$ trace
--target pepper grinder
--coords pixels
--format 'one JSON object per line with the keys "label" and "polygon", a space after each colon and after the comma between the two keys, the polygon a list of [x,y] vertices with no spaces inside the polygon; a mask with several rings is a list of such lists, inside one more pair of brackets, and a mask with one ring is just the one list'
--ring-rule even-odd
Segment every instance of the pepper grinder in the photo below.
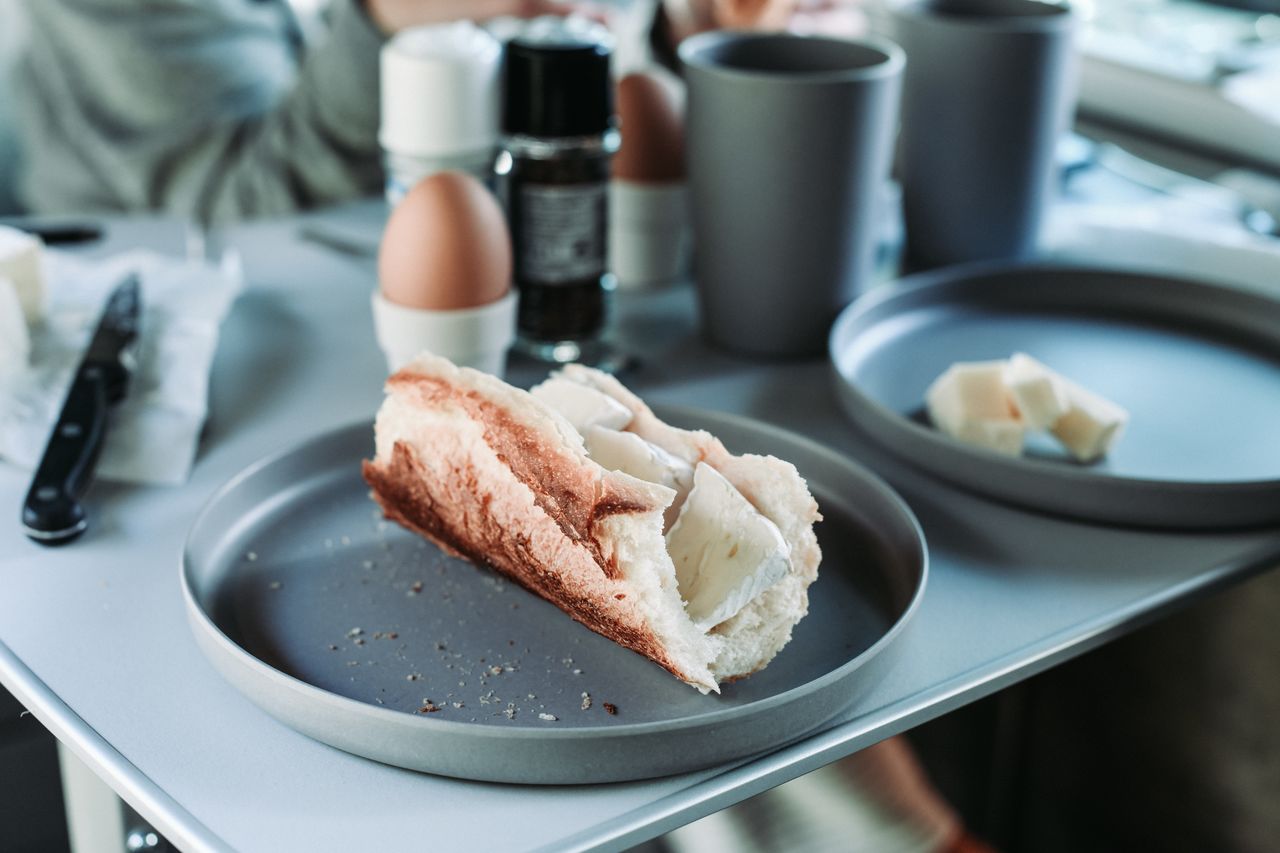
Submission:
{"label": "pepper grinder", "polygon": [[611,160],[620,140],[614,115],[610,65],[611,46],[607,32],[595,23],[575,18],[539,18],[508,42],[505,52],[501,147],[496,166],[498,189],[506,207],[514,249],[514,279],[520,295],[516,350],[541,361],[560,363],[580,361],[609,369],[617,360],[602,338],[609,321],[614,280],[608,269],[608,194]]}

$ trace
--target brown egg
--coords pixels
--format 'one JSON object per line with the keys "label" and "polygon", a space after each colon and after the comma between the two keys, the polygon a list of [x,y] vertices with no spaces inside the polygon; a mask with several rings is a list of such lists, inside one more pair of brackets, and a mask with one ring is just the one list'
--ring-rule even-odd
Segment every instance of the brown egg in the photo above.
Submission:
{"label": "brown egg", "polygon": [[382,238],[378,260],[379,281],[382,294],[390,302],[409,307],[430,310],[443,310],[478,307],[498,300],[510,290],[513,261],[510,235],[502,209],[491,192],[473,176],[459,172],[440,172],[418,182],[392,211]]}
{"label": "brown egg", "polygon": [[784,29],[797,7],[797,0],[713,0],[713,17],[717,27],[724,29],[743,29],[767,31]]}
{"label": "brown egg", "polygon": [[682,180],[685,172],[683,113],[683,98],[679,82],[656,72],[636,72],[623,77],[617,84],[617,105],[622,137],[621,145],[613,160],[612,170],[614,177],[635,182],[665,182]]}

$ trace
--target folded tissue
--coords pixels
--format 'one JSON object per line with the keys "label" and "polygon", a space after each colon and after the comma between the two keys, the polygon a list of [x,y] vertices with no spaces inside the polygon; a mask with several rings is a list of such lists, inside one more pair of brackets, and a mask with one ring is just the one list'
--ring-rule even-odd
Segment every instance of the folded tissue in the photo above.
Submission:
{"label": "folded tissue", "polygon": [[235,256],[230,254],[219,264],[138,251],[97,260],[55,252],[44,253],[44,319],[29,326],[29,341],[22,342],[28,329],[12,306],[20,294],[0,280],[0,457],[25,468],[34,468],[41,456],[74,371],[83,356],[112,288],[129,273],[139,274],[143,309],[136,370],[131,378],[127,397],[113,410],[111,425],[96,471],[99,479],[138,483],[176,485],[186,481],[195,458],[200,433],[207,414],[209,376],[221,325],[244,281]]}

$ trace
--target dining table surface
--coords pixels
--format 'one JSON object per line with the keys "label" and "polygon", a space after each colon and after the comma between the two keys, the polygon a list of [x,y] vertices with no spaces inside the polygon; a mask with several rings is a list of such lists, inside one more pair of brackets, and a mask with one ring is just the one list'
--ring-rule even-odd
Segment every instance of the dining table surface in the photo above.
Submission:
{"label": "dining table surface", "polygon": [[[695,292],[689,281],[659,289],[618,291],[613,339],[635,362],[622,379],[648,401],[736,413],[806,436],[870,469],[896,488],[919,520],[928,545],[929,577],[919,608],[895,642],[895,664],[820,730],[764,755],[680,775],[611,784],[535,786],[466,781],[388,766],[317,742],[277,721],[226,682],[201,654],[184,612],[179,560],[192,522],[221,485],[256,460],[333,429],[371,419],[382,399],[386,365],[374,336],[369,297],[377,278],[373,248],[386,213],[382,202],[370,201],[310,214],[236,225],[202,241],[179,221],[149,218],[107,219],[105,240],[75,251],[93,258],[140,247],[176,254],[236,252],[246,284],[223,326],[211,378],[208,418],[189,482],[172,487],[96,483],[90,494],[91,529],[68,547],[45,548],[26,539],[17,521],[31,472],[0,462],[0,503],[10,513],[0,532],[0,683],[164,836],[183,850],[310,851],[385,849],[621,850],[747,798],[1044,671],[1170,612],[1280,564],[1280,527],[1189,532],[1091,524],[999,503],[937,479],[880,450],[841,413],[827,359],[761,360],[718,351],[700,338]],[[513,359],[507,379],[525,387],[545,377],[546,367]]]}

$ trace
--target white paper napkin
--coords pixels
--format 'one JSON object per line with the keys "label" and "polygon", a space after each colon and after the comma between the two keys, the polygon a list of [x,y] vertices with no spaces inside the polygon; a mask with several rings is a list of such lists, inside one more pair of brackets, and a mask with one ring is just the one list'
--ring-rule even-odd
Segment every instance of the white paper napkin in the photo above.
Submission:
{"label": "white paper napkin", "polygon": [[27,468],[34,468],[41,456],[71,378],[89,342],[111,290],[130,272],[139,273],[143,309],[137,368],[130,381],[127,397],[115,409],[97,470],[99,479],[138,483],[179,485],[188,478],[207,411],[209,374],[222,322],[244,281],[236,257],[230,254],[221,265],[139,251],[93,260],[52,252],[45,255],[48,296],[44,323],[32,330],[30,363],[27,368],[0,380],[0,457]]}
{"label": "white paper napkin", "polygon": [[27,365],[30,351],[30,337],[26,324],[25,315],[16,288],[8,278],[0,275],[0,386],[13,378]]}

